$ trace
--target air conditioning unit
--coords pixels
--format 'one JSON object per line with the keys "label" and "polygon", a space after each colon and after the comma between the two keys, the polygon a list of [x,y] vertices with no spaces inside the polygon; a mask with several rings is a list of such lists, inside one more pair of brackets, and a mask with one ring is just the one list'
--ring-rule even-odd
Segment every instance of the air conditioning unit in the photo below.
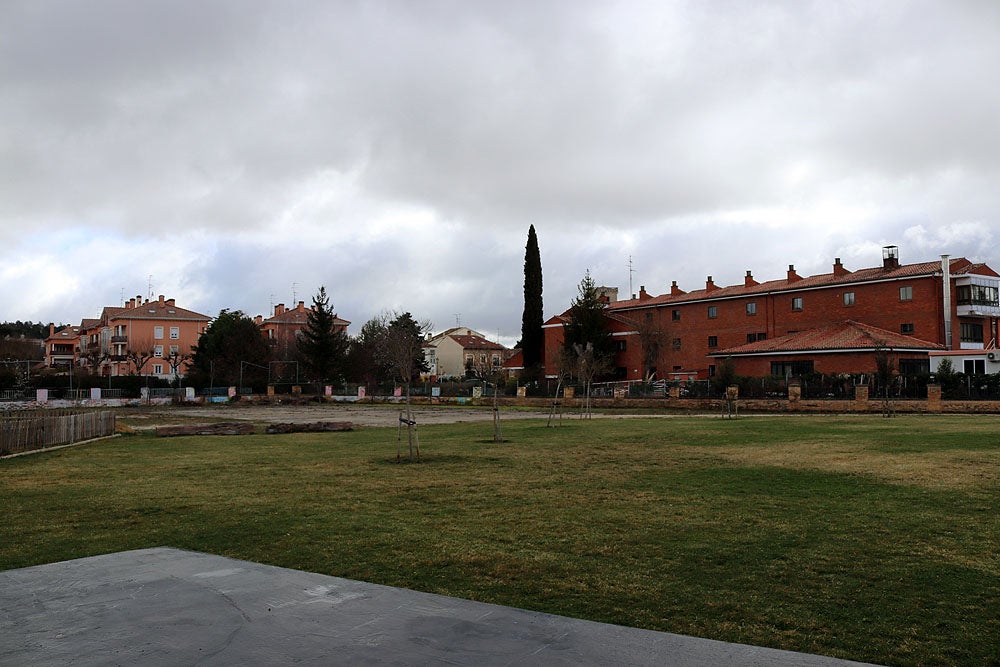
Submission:
{"label": "air conditioning unit", "polygon": [[1000,361],[1000,354],[991,351],[987,354],[987,358],[992,362],[996,362]]}

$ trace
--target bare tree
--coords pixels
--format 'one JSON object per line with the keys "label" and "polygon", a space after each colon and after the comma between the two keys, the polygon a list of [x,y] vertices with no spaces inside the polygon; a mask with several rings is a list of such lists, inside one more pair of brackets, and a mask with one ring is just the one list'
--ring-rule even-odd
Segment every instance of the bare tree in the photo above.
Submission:
{"label": "bare tree", "polygon": [[882,410],[883,417],[888,418],[894,416],[894,404],[891,392],[891,388],[895,378],[896,362],[891,350],[883,340],[877,340],[874,346],[875,351],[876,375],[881,396]]}
{"label": "bare tree", "polygon": [[184,364],[191,359],[192,354],[184,354],[177,351],[172,351],[166,358],[174,377],[174,381],[177,386],[180,387],[179,374],[179,368]]}
{"label": "bare tree", "polygon": [[126,359],[130,362],[134,369],[136,375],[142,377],[142,370],[148,361],[155,357],[155,345],[152,340],[147,338],[133,340],[130,336],[128,348],[125,353]]}
{"label": "bare tree", "polygon": [[413,417],[411,405],[411,386],[413,379],[428,370],[422,348],[425,334],[432,328],[428,321],[416,322],[408,312],[397,315],[387,326],[384,341],[384,353],[387,364],[392,370],[396,379],[401,382],[405,390],[405,419],[401,411],[399,419],[400,426],[397,432],[397,461],[401,460],[400,441],[401,429],[404,423],[407,427],[410,460],[420,460],[419,441],[415,431],[416,423]]}
{"label": "bare tree", "polygon": [[480,355],[478,361],[474,361],[471,369],[477,378],[483,381],[487,386],[492,385],[493,389],[492,407],[493,411],[493,442],[498,443],[503,442],[499,408],[499,399],[501,388],[506,380],[507,373],[502,363],[502,357],[491,353],[484,355]]}
{"label": "bare tree", "polygon": [[577,376],[583,384],[585,393],[584,408],[581,418],[591,419],[592,415],[591,406],[591,391],[594,378],[610,371],[611,365],[607,357],[596,352],[594,346],[589,342],[584,345],[579,343],[573,345],[573,349],[576,355],[575,371]]}
{"label": "bare tree", "polygon": [[660,358],[667,345],[667,332],[663,327],[658,313],[646,312],[644,316],[635,321],[635,325],[642,354],[643,374],[645,381],[649,382],[653,380],[660,365]]}

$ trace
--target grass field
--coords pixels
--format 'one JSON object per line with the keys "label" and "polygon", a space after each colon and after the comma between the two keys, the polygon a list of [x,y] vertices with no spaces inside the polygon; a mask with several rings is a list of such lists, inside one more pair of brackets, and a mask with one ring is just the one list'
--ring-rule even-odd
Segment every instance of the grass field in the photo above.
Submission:
{"label": "grass field", "polygon": [[550,429],[541,421],[506,422],[504,445],[493,444],[490,423],[420,427],[423,463],[395,464],[396,429],[363,429],[352,433],[159,439],[138,435],[0,462],[0,570],[128,549],[167,545],[356,579],[620,624],[893,665],[1000,665],[1000,527],[1000,418],[990,417],[756,417],[730,421],[701,418],[572,420]]}

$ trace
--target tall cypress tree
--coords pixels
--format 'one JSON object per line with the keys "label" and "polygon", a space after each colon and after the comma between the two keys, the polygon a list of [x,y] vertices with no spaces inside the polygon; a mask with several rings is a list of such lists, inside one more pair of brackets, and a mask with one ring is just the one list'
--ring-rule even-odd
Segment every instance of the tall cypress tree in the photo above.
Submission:
{"label": "tall cypress tree", "polygon": [[522,318],[522,326],[521,343],[524,368],[527,370],[541,366],[544,342],[543,331],[542,274],[538,243],[534,226],[532,224],[529,228],[524,261],[524,308]]}

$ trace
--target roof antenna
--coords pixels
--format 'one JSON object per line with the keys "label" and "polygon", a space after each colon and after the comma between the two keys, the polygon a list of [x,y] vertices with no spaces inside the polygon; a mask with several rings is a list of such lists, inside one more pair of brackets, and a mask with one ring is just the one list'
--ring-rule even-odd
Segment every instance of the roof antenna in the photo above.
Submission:
{"label": "roof antenna", "polygon": [[297,294],[296,290],[297,286],[297,282],[293,282],[292,285],[293,297],[292,301],[293,305],[297,303]]}
{"label": "roof antenna", "polygon": [[628,259],[629,281],[629,295],[631,296],[633,293],[633,284],[632,279],[635,272],[633,266],[632,257],[630,254]]}
{"label": "roof antenna", "polygon": [[460,327],[461,325],[461,313],[455,313],[454,315],[455,317],[456,327]]}
{"label": "roof antenna", "polygon": [[147,299],[152,301],[153,295],[153,290],[152,273],[148,277],[148,292]]}

